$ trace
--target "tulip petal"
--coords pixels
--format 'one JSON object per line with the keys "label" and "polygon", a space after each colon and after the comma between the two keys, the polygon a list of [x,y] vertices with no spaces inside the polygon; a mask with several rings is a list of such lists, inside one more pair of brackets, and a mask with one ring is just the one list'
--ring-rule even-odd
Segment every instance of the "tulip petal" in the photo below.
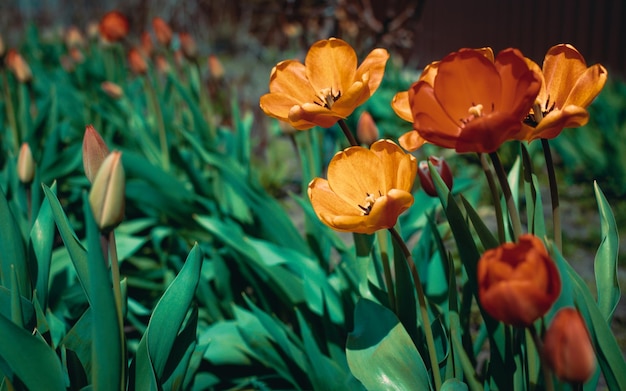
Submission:
{"label": "tulip petal", "polygon": [[366,197],[371,194],[377,197],[385,192],[384,183],[384,179],[380,172],[384,172],[382,161],[373,152],[365,148],[359,147],[350,147],[336,154],[329,165],[327,175],[329,184],[332,190],[338,194],[347,202],[357,208],[365,203]]}
{"label": "tulip petal", "polygon": [[414,151],[418,149],[427,142],[417,131],[413,130],[407,132],[400,136],[398,140],[400,144],[405,150],[410,151]]}
{"label": "tulip petal", "polygon": [[293,106],[288,113],[288,118],[292,125],[297,129],[307,129],[317,125],[326,128],[333,126],[338,120],[344,117],[335,112],[330,110],[325,107],[312,103],[303,103],[305,104]]}
{"label": "tulip petal", "polygon": [[502,83],[502,93],[500,101],[500,106],[496,105],[496,110],[508,112],[520,120],[527,115],[535,100],[541,88],[541,79],[540,72],[536,72],[536,69],[530,69],[528,64],[522,54],[516,49],[507,49],[500,52],[496,58],[495,66],[500,76]]}
{"label": "tulip petal", "polygon": [[[557,137],[564,128],[570,128],[583,126],[588,122],[589,114],[585,108],[573,105],[569,105],[560,110],[556,109],[548,113],[537,126],[536,128],[530,128],[530,132],[525,134],[524,139],[530,141],[541,138],[551,139]],[[524,128],[526,131],[527,127]]]}
{"label": "tulip petal", "polygon": [[409,122],[413,122],[413,115],[411,111],[411,107],[409,103],[409,94],[407,90],[402,92],[398,92],[393,98],[391,104],[394,111],[398,116],[404,120]]}
{"label": "tulip petal", "polygon": [[555,102],[558,108],[564,106],[571,89],[575,84],[580,75],[584,73],[587,68],[585,60],[579,52],[572,46],[568,44],[560,44],[549,49],[545,57],[543,65],[543,71],[544,77],[547,83],[547,89],[551,102]]}
{"label": "tulip petal", "polygon": [[601,64],[597,64],[588,68],[579,76],[567,97],[564,105],[574,105],[583,107],[587,107],[600,92],[604,86],[606,82],[608,74],[606,69]]}
{"label": "tulip petal", "polygon": [[443,103],[446,111],[453,118],[459,119],[467,117],[469,108],[482,103],[486,111],[490,106],[500,107],[500,92],[502,88],[500,77],[493,63],[479,52],[469,49],[463,49],[445,57],[439,65],[434,85],[434,92],[438,101]]}
{"label": "tulip petal", "polygon": [[305,67],[302,63],[294,60],[287,60],[279,63],[273,68],[270,77],[270,84],[269,82],[270,93],[280,93],[293,98],[294,104],[301,104],[307,102],[312,102],[316,93],[311,86],[307,78]]}
{"label": "tulip petal", "polygon": [[334,92],[344,92],[354,83],[357,66],[357,58],[356,53],[352,47],[346,42],[342,40],[334,38],[327,40],[319,41],[312,45],[307,54],[305,59],[306,71],[306,75],[314,91],[318,92],[324,89],[330,88]]}
{"label": "tulip petal", "polygon": [[368,55],[358,68],[356,72],[356,80],[365,81],[364,75],[368,74],[367,78],[367,82],[370,94],[373,94],[379,86],[383,78],[385,69],[386,63],[389,58],[389,53],[384,49],[378,48],[369,53]]}
{"label": "tulip petal", "polygon": [[459,129],[460,119],[466,116],[455,119],[449,116],[447,111],[445,111],[435,95],[434,88],[422,80],[413,84],[409,90],[409,100],[413,114],[414,129],[418,131],[425,139],[439,145],[426,136],[426,130],[431,137],[436,138],[440,135],[444,138],[458,135]]}
{"label": "tulip petal", "polygon": [[398,146],[390,140],[379,140],[370,146],[370,150],[375,153],[382,162],[384,173],[383,177],[386,183],[384,184],[383,194],[392,189],[398,189],[410,192],[412,186],[416,175],[417,169],[416,159],[411,155],[406,153]]}

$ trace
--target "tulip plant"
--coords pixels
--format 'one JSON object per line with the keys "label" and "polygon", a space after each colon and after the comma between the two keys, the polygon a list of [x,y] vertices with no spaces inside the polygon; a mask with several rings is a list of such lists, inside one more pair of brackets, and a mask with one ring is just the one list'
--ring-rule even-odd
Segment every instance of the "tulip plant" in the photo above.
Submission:
{"label": "tulip plant", "polygon": [[[254,97],[257,117],[229,86],[232,68],[248,61],[221,64],[219,53],[203,53],[190,32],[172,30],[167,20],[156,16],[144,34],[133,38],[127,17],[112,10],[84,34],[74,26],[52,41],[30,32],[21,47],[5,50],[0,40],[1,147],[0,170],[0,390],[519,390],[626,390],[626,360],[611,327],[619,300],[617,226],[609,203],[597,183],[593,187],[600,219],[594,282],[586,281],[567,260],[570,249],[560,219],[558,179],[551,148],[572,129],[594,121],[593,101],[607,83],[607,70],[599,64],[588,66],[575,47],[563,43],[549,49],[541,67],[516,49],[464,48],[428,65],[408,83],[399,83],[401,72],[386,49],[375,48],[361,60],[349,43],[337,37],[316,41],[302,58],[279,61],[269,74],[269,92]],[[296,187],[285,173],[300,162]],[[505,148],[515,156],[503,160]],[[267,157],[255,156],[262,146]]]}

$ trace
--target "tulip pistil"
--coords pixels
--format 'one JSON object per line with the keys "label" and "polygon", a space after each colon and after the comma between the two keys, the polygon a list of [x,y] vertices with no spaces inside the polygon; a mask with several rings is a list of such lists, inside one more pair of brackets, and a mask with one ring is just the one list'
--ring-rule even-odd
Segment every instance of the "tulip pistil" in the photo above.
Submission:
{"label": "tulip pistil", "polygon": [[[483,109],[484,111],[484,106],[481,104],[475,104],[473,101],[472,104],[468,110],[468,114],[470,114],[465,118],[461,118],[460,121],[462,125],[466,125],[470,122],[476,118],[482,117],[484,114]],[[492,102],[491,108],[493,112],[494,109],[494,104]]]}
{"label": "tulip pistil", "polygon": [[556,102],[552,102],[552,105],[550,105],[550,99],[549,95],[542,110],[540,102],[535,102],[532,109],[533,112],[528,114],[526,118],[524,119],[524,123],[535,128],[547,114],[554,110]]}
{"label": "tulip pistil", "polygon": [[[365,205],[358,204],[358,206],[362,211],[362,215],[367,216],[371,212],[372,208],[375,203],[376,199],[373,194],[367,193],[366,192]],[[380,192],[379,190],[379,194],[381,194]]]}
{"label": "tulip pistil", "polygon": [[314,103],[318,105],[326,108],[331,109],[333,105],[341,96],[341,91],[337,90],[338,91],[334,92],[332,87],[330,88],[325,88],[319,91],[316,97],[320,101],[314,101]]}

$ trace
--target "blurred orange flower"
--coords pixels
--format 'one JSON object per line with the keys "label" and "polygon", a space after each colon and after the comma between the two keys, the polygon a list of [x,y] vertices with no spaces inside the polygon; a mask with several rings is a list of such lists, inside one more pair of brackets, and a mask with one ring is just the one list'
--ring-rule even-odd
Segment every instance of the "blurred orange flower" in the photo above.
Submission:
{"label": "blurred orange flower", "polygon": [[129,66],[133,73],[138,74],[144,74],[147,72],[148,68],[147,62],[140,52],[140,50],[136,48],[132,48],[128,53],[128,62]]}
{"label": "blurred orange flower", "polygon": [[220,79],[224,77],[224,69],[222,64],[218,57],[216,55],[210,54],[207,61],[211,77],[216,79]]}
{"label": "blurred orange flower", "polygon": [[196,42],[194,38],[190,34],[185,32],[179,33],[180,46],[182,51],[186,58],[191,59],[196,59],[198,51]]}
{"label": "blurred orange flower", "polygon": [[540,138],[549,139],[557,137],[563,129],[582,126],[588,122],[589,115],[586,108],[600,92],[605,85],[608,75],[607,70],[599,63],[588,68],[582,55],[572,46],[568,44],[560,44],[549,49],[544,60],[542,74],[538,65],[531,61],[527,60],[531,66],[542,75],[542,85],[535,105],[526,119],[519,138],[529,141]]}
{"label": "blurred orange flower", "polygon": [[496,319],[510,325],[522,327],[528,326],[547,312],[559,296],[561,288],[561,282],[558,271],[554,262],[550,257],[542,241],[534,235],[525,234],[520,236],[517,243],[505,243],[496,248],[485,251],[478,263],[477,273],[479,288],[479,301],[486,312]]}
{"label": "blurred orange flower", "polygon": [[22,83],[26,83],[32,81],[32,72],[30,67],[21,54],[14,49],[10,49],[7,53],[5,60],[7,68],[12,72],[17,80]]}
{"label": "blurred orange flower", "polygon": [[562,381],[584,383],[594,374],[596,364],[595,355],[585,323],[578,311],[571,307],[566,307],[557,312],[544,336],[544,354],[550,366],[556,374]]}
{"label": "blurred orange flower", "polygon": [[140,43],[141,41],[139,48],[142,54],[147,58],[148,58],[152,55],[153,49],[153,45],[152,38],[149,32],[145,31],[141,34]]}
{"label": "blurred orange flower", "polygon": [[309,183],[308,192],[313,208],[320,220],[333,229],[341,231],[371,234],[380,229],[392,228],[396,223],[398,216],[413,204],[413,197],[411,192],[417,169],[416,159],[411,155],[406,153],[398,146],[390,140],[380,140],[371,145],[370,149],[358,146],[350,147],[336,154],[331,161],[328,170],[328,179],[316,178]]}
{"label": "blurred orange flower", "polygon": [[103,39],[108,42],[116,42],[122,40],[129,33],[129,22],[125,15],[118,11],[111,11],[104,15],[100,22],[99,27],[100,34]]}
{"label": "blurred orange flower", "polygon": [[379,130],[371,114],[367,111],[363,111],[361,114],[357,123],[357,128],[356,132],[358,141],[363,144],[370,145],[379,139]]}
{"label": "blurred orange flower", "polygon": [[[409,92],[407,91],[398,92],[394,97],[391,104],[393,109],[398,116],[408,122],[413,122],[413,115],[409,101]],[[399,137],[399,142],[402,147],[409,151],[414,151],[420,148],[423,144],[427,142],[415,129],[404,134]],[[441,61],[435,61],[425,67],[417,81],[425,80],[429,85],[434,85],[434,81],[440,62]],[[483,48],[475,49],[492,62],[494,62],[494,57],[493,50],[487,46]]]}
{"label": "blurred orange flower", "polygon": [[442,147],[454,149],[458,152],[494,152],[503,142],[515,138],[522,125],[522,120],[526,116],[540,89],[540,75],[531,69],[520,52],[514,48],[501,51],[493,62],[481,50],[471,49],[462,49],[447,56],[437,64],[436,72],[432,81],[427,78],[418,81],[409,88],[408,97],[411,108],[414,128],[420,136],[429,142]]}
{"label": "blurred orange flower", "polygon": [[155,17],[152,21],[153,30],[154,30],[156,38],[159,43],[164,46],[169,47],[173,35],[172,30],[165,20],[159,17]]}
{"label": "blurred orange flower", "polygon": [[347,42],[334,38],[313,43],[306,56],[304,64],[295,60],[282,61],[272,69],[269,86],[270,93],[263,95],[260,100],[260,107],[268,115],[289,123],[298,130],[305,130],[315,126],[332,127],[339,119],[344,119],[368,99],[377,89],[383,77],[386,63],[390,54],[384,49],[374,49],[357,69],[357,54]]}

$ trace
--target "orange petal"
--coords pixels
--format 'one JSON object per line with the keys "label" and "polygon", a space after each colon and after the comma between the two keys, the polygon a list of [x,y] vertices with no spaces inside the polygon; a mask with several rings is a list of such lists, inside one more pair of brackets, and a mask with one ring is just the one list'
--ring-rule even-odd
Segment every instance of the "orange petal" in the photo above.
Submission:
{"label": "orange petal", "polygon": [[521,128],[521,121],[508,113],[500,112],[496,112],[473,120],[461,128],[454,147],[458,153],[469,152],[477,152],[490,153],[495,151],[506,141],[514,138]]}
{"label": "orange petal", "polygon": [[439,65],[434,85],[435,95],[452,119],[467,118],[469,108],[481,103],[486,109],[492,105],[499,107],[501,86],[500,76],[496,70],[495,65],[480,53],[474,50],[461,50],[445,57]]}
{"label": "orange petal", "polygon": [[362,212],[356,204],[349,203],[339,196],[331,189],[327,180],[320,178],[315,178],[308,184],[308,195],[314,209],[318,215],[344,215],[361,216]]}
{"label": "orange petal", "polygon": [[409,101],[409,95],[408,91],[402,91],[404,92],[399,92],[394,96],[391,104],[394,111],[398,116],[404,120],[409,122],[413,122],[413,117],[410,106]]}
{"label": "orange petal", "polygon": [[381,191],[385,194],[392,189],[398,189],[410,192],[417,172],[417,160],[411,155],[406,153],[397,145],[389,140],[380,140],[371,145],[370,150],[375,153],[382,162],[384,172],[376,173],[384,178],[385,186]]}
{"label": "orange petal", "polygon": [[336,154],[329,164],[327,176],[330,188],[347,202],[357,207],[363,203],[368,194],[372,194],[377,197],[380,192],[385,191],[384,184],[384,180],[381,175],[384,168],[381,159],[373,152],[365,148],[356,146],[348,148]]}
{"label": "orange petal", "polygon": [[269,85],[270,93],[282,93],[293,98],[296,103],[301,104],[307,102],[312,102],[316,93],[311,86],[306,76],[305,66],[300,62],[292,60],[287,60],[279,63],[273,68],[270,77],[270,81]]}
{"label": "orange petal", "polygon": [[361,81],[357,81],[350,86],[332,106],[332,111],[336,112],[343,118],[345,118],[351,114],[354,110],[371,96],[369,89],[368,84]]}
{"label": "orange petal", "polygon": [[495,105],[496,110],[502,111],[510,113],[520,120],[527,115],[534,102],[541,87],[541,77],[539,73],[532,70],[523,56],[517,49],[507,49],[500,52],[496,58],[495,66],[499,73],[502,84],[502,95],[499,106]]}
{"label": "orange petal", "polygon": [[543,72],[546,83],[547,91],[550,97],[550,102],[556,102],[557,107],[563,107],[570,92],[581,74],[583,74],[587,68],[585,61],[581,54],[572,46],[568,44],[560,44],[550,48],[545,57],[543,65]]}
{"label": "orange petal", "polygon": [[306,75],[316,93],[323,89],[331,88],[333,92],[344,92],[352,85],[355,79],[357,64],[357,57],[353,48],[343,40],[333,38],[319,41],[312,45],[307,54],[305,59],[306,71]]}
{"label": "orange petal", "polygon": [[405,133],[399,137],[399,143],[405,150],[410,151],[414,151],[418,149],[427,142],[416,130],[412,130]]}
{"label": "orange petal", "polygon": [[560,110],[556,109],[547,114],[538,125],[538,126],[527,133],[524,138],[525,140],[530,141],[541,138],[550,139],[557,137],[564,128],[570,128],[584,126],[588,121],[589,115],[586,109],[582,107],[571,105],[569,105]]}
{"label": "orange petal", "polygon": [[307,127],[320,126],[326,128],[333,126],[339,119],[343,118],[339,114],[324,107],[313,103],[303,103],[305,104],[293,106],[290,110],[288,117],[293,126],[300,130],[302,127],[297,127],[293,124],[298,124],[298,126],[304,126],[307,123],[312,125]]}
{"label": "orange petal", "polygon": [[567,97],[564,105],[575,105],[583,107],[587,107],[600,92],[605,85],[608,75],[607,70],[599,63],[588,68],[579,76]]}
{"label": "orange petal", "polygon": [[454,140],[460,132],[459,124],[455,121],[461,120],[459,118],[455,120],[451,118],[441,105],[435,96],[433,87],[422,81],[418,81],[409,90],[409,100],[413,115],[413,126],[420,136],[429,142],[443,147],[454,148]]}
{"label": "orange petal", "polygon": [[275,118],[285,121],[289,121],[289,111],[298,103],[292,96],[281,93],[269,93],[264,95],[260,99],[260,107],[266,114]]}
{"label": "orange petal", "polygon": [[356,72],[356,80],[360,80],[364,81],[364,75],[368,74],[367,79],[370,95],[376,91],[382,80],[384,75],[386,63],[389,57],[389,53],[384,49],[379,48],[372,50],[358,68]]}

